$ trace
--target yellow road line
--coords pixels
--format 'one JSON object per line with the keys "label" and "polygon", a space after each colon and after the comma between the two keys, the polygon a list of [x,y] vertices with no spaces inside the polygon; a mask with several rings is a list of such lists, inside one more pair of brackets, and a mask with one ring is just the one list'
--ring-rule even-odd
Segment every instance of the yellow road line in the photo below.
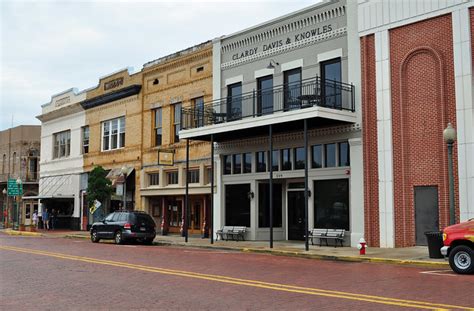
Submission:
{"label": "yellow road line", "polygon": [[383,304],[424,309],[439,310],[457,309],[470,310],[474,309],[460,306],[434,303],[377,296],[367,295],[345,292],[303,287],[244,279],[235,278],[217,275],[206,274],[184,271],[146,266],[121,262],[105,260],[88,257],[77,256],[31,249],[6,246],[0,246],[0,249],[52,257],[57,258],[105,265],[157,273],[192,278],[201,279],[224,283],[262,288],[288,292],[346,299],[360,301]]}

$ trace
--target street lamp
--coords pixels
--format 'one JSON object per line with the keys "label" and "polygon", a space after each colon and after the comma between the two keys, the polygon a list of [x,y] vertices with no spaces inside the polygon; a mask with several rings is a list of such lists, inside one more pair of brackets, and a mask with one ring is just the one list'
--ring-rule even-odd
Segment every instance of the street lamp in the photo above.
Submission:
{"label": "street lamp", "polygon": [[20,189],[22,182],[20,178],[19,177],[16,181],[17,186],[18,190],[18,195],[16,207],[17,211],[16,212],[16,221],[17,225],[16,226],[16,230],[19,230],[20,228],[20,204],[21,196]]}
{"label": "street lamp", "polygon": [[127,179],[126,173],[128,172],[128,168],[124,166],[121,168],[121,172],[124,178],[123,187],[123,206],[122,208],[126,210],[126,177]]}
{"label": "street lamp", "polygon": [[456,139],[456,130],[453,128],[451,123],[448,123],[447,127],[443,132],[443,138],[447,144],[448,152],[448,164],[449,186],[449,193],[450,215],[450,225],[453,225],[455,223],[454,190],[453,162],[452,154],[453,152],[453,145]]}

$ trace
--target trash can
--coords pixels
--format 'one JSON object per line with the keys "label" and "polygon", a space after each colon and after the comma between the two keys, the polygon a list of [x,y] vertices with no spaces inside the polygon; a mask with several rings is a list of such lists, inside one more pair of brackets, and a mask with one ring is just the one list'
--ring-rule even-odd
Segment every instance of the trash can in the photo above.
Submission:
{"label": "trash can", "polygon": [[427,239],[429,254],[429,258],[442,258],[444,257],[441,253],[440,249],[443,247],[442,232],[434,231],[430,232],[425,232],[425,235]]}

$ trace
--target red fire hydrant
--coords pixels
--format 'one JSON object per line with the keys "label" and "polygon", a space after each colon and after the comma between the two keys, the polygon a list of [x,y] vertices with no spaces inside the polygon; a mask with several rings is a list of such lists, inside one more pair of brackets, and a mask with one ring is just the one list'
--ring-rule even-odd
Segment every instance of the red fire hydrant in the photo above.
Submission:
{"label": "red fire hydrant", "polygon": [[365,255],[366,253],[367,244],[364,238],[361,238],[359,241],[359,243],[357,247],[359,249],[360,253],[360,255]]}

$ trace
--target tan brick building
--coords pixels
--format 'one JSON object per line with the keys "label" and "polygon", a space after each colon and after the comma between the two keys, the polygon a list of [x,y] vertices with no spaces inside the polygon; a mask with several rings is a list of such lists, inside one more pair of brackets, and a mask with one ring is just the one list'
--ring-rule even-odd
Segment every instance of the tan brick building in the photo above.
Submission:
{"label": "tan brick building", "polygon": [[[123,194],[120,189],[123,183],[123,177],[122,168],[127,168],[126,187],[125,195],[127,208],[134,209],[143,209],[140,205],[140,189],[135,185],[139,185],[141,165],[142,129],[141,73],[131,74],[125,69],[100,79],[98,86],[87,91],[86,100],[81,103],[86,112],[86,126],[82,133],[88,133],[88,148],[84,152],[84,172],[89,172],[96,166],[101,166],[105,169],[110,171],[108,177],[112,180],[112,184],[117,191],[111,197],[110,202],[105,202],[105,206],[94,218],[100,217],[104,214],[114,210],[120,208],[124,199]],[[93,217],[89,217],[90,224]]]}
{"label": "tan brick building", "polygon": [[[207,42],[145,64],[142,72],[143,98],[142,167],[140,185],[140,190],[142,206],[153,216],[156,222],[160,224],[163,233],[181,231],[184,217],[186,176],[185,172],[186,142],[179,140],[178,133],[181,128],[181,108],[201,109],[204,102],[212,99],[212,42]],[[210,143],[193,141],[190,145],[189,188],[190,198],[189,206],[190,210],[190,222],[189,227],[190,233],[207,235],[207,228],[209,224],[210,164]],[[198,117],[196,122],[203,122],[203,119]]]}

